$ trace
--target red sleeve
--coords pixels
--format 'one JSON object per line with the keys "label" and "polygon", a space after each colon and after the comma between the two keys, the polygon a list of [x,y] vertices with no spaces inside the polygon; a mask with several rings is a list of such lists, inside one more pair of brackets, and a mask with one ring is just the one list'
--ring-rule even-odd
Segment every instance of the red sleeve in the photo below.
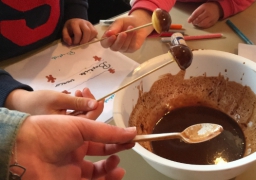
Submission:
{"label": "red sleeve", "polygon": [[168,13],[174,5],[176,1],[177,0],[136,0],[131,4],[132,6],[132,8],[130,12],[129,13],[129,14],[133,11],[137,9],[145,9],[153,12],[156,8],[160,8],[167,11]]}
{"label": "red sleeve", "polygon": [[254,0],[221,0],[223,1],[218,1],[221,6],[223,10],[224,15],[223,18],[224,19],[228,17],[236,14],[244,10],[254,3],[256,1]]}

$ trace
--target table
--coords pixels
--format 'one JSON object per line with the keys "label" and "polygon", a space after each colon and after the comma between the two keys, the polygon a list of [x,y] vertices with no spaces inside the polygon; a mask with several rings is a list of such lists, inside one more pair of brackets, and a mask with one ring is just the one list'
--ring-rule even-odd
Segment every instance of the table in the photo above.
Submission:
{"label": "table", "polygon": [[[176,3],[175,7],[170,12],[173,22],[173,23],[182,24],[186,30],[186,34],[190,35],[194,35],[210,33],[224,33],[225,38],[205,40],[187,41],[187,45],[192,49],[208,49],[219,50],[237,54],[238,50],[238,43],[243,43],[243,40],[239,37],[226,25],[225,20],[220,21],[214,26],[210,28],[203,30],[197,29],[192,25],[186,22],[187,19],[191,13],[197,6],[199,4],[191,3]],[[128,150],[116,154],[120,156],[121,161],[120,166],[126,169],[126,174],[123,180],[169,180],[171,179],[163,175],[151,167],[142,157],[132,150]],[[160,42],[160,38],[148,38],[141,48],[137,51],[133,53],[124,53],[125,55],[139,63],[142,63],[156,56],[167,53],[167,46]],[[254,3],[251,7],[244,11],[230,18],[229,19],[252,41],[256,44],[256,23],[255,19],[256,3]],[[252,180],[256,178],[256,162],[248,170],[235,179],[237,180]],[[15,58],[10,60],[6,61],[0,63],[0,67],[4,67],[18,60]],[[104,26],[96,25],[99,35],[100,38],[106,29]],[[105,157],[87,157],[87,159],[94,161],[100,160]],[[127,12],[119,16],[114,18],[127,15]],[[28,55],[20,56],[19,59],[22,59]],[[36,50],[30,53],[36,53],[41,50]],[[51,44],[42,48],[44,49],[52,45]],[[112,120],[108,123],[114,124]]]}
{"label": "table", "polygon": [[[187,45],[192,49],[210,49],[223,51],[232,53],[237,55],[238,51],[238,43],[243,43],[243,40],[232,31],[228,25],[226,25],[225,20],[220,21],[214,26],[210,28],[206,29],[197,29],[191,24],[186,21],[189,16],[198,5],[194,3],[181,3],[177,2],[174,7],[170,12],[172,18],[173,24],[182,24],[188,35],[194,35],[212,33],[223,33],[225,38],[199,40],[191,41],[187,41]],[[169,180],[171,179],[163,175],[151,167],[142,157],[132,150],[128,150],[123,152],[118,153],[121,159],[120,166],[126,168],[126,174],[123,180]],[[141,48],[137,51],[133,53],[124,53],[125,55],[138,62],[138,63],[142,63],[156,56],[167,53],[167,46],[160,42],[160,38],[148,38]],[[256,22],[254,18],[256,9],[256,2],[246,10],[234,16],[229,18],[252,42],[256,43]],[[256,178],[256,162],[248,170],[234,180],[252,180]],[[100,38],[106,27],[96,26],[99,33]],[[93,161],[100,160],[101,157],[91,157],[87,158]],[[124,16],[128,14],[127,13],[120,15],[120,16]],[[110,124],[114,124],[112,121]]]}

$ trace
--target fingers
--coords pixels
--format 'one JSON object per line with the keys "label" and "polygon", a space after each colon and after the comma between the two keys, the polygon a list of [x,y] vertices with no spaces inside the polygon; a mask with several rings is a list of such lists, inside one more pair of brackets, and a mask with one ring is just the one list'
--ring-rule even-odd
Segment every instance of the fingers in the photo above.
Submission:
{"label": "fingers", "polygon": [[[81,113],[80,111],[79,116],[82,117],[90,119],[97,119],[100,114],[102,113],[104,106],[104,101],[99,101],[98,104],[97,108],[96,108],[93,110]],[[95,99],[95,98],[88,88],[84,88],[82,92],[78,90],[75,92],[75,96],[78,97],[83,97],[88,98]]]}
{"label": "fingers", "polygon": [[[78,118],[74,122],[76,125],[82,136],[84,141],[92,141],[107,144],[124,144],[130,142],[135,137],[136,133],[136,128],[134,127],[125,128],[121,128],[104,123],[95,121],[86,120],[82,118]],[[105,146],[104,146],[102,150],[102,152],[105,152],[106,150]]]}
{"label": "fingers", "polygon": [[116,167],[118,168],[116,168],[110,172],[106,175],[105,180],[114,180],[112,179],[118,180],[122,180],[124,176],[126,171],[122,168]]}
{"label": "fingers", "polygon": [[71,33],[69,33],[67,28],[63,28],[62,33],[62,38],[65,43],[70,46],[71,44],[72,46],[72,39],[70,35],[69,34]]}
{"label": "fingers", "polygon": [[90,119],[94,120],[98,118],[102,112],[104,108],[104,101],[99,101],[98,104],[97,108],[93,110],[89,111],[87,111],[85,115],[83,114],[79,115],[79,116]]}
{"label": "fingers", "polygon": [[89,89],[90,88],[84,88],[83,91],[78,90],[75,92],[75,96],[78,97],[84,97],[88,98],[95,99],[94,95],[93,95]]}
{"label": "fingers", "polygon": [[[127,32],[122,32],[115,36],[113,36],[113,35],[106,39],[102,41],[101,40],[101,45],[105,48],[109,48],[113,51],[128,52],[133,52],[138,49],[139,49],[143,42],[144,42],[145,38],[141,38],[139,35],[138,31],[133,31],[126,33]],[[129,26],[127,30],[134,28],[132,27],[134,26]],[[144,36],[146,37],[146,32]],[[144,32],[140,33],[143,34],[143,33]]]}
{"label": "fingers", "polygon": [[127,25],[131,23],[126,23],[125,25],[125,20],[123,19],[118,19],[109,27],[109,31],[108,29],[103,36],[104,37],[110,37],[106,39],[102,41],[101,40],[101,45],[105,48],[109,48],[114,51],[116,51],[127,52],[134,48],[131,46],[135,44],[132,42],[137,40],[132,38],[136,35],[136,32],[134,31],[129,32],[127,33],[123,31],[125,31],[134,28],[132,25]]}
{"label": "fingers", "polygon": [[210,18],[206,18],[204,19],[200,22],[196,24],[193,23],[193,25],[197,26],[201,28],[208,28],[212,26],[217,22],[213,20],[210,19]]}
{"label": "fingers", "polygon": [[222,9],[217,2],[206,2],[199,6],[191,15],[188,20],[189,23],[191,23],[196,26],[202,28],[208,28],[214,25],[219,19],[222,15],[223,14]]}
{"label": "fingers", "polygon": [[134,143],[118,144],[105,144],[94,142],[89,142],[90,144],[89,148],[87,150],[87,155],[97,156],[108,155],[116,153],[125,150],[130,149],[136,144]]}
{"label": "fingers", "polygon": [[93,39],[93,38],[97,36],[97,31],[93,25],[89,22],[85,20],[76,18],[72,19],[71,19],[66,22],[62,31],[63,40],[66,44],[71,45],[83,44]]}
{"label": "fingers", "polygon": [[190,16],[188,19],[188,23],[196,23],[197,21],[199,22],[206,17],[203,16],[203,14],[205,11],[204,7],[203,9],[202,6],[199,6]]}
{"label": "fingers", "polygon": [[[115,43],[112,44],[110,48],[110,49],[114,51],[127,52],[130,47],[132,43],[132,40],[135,35],[136,32],[132,31],[131,32],[125,33],[120,33],[117,37]],[[129,26],[127,30],[131,29],[134,27],[130,26]]]}
{"label": "fingers", "polygon": [[94,170],[93,177],[102,176],[107,174],[112,171],[112,170],[116,168],[120,161],[119,157],[115,155],[113,155],[109,157],[106,160],[102,161],[101,161],[94,163]]}
{"label": "fingers", "polygon": [[101,42],[101,45],[105,48],[109,48],[114,51],[117,51],[131,53],[137,50],[141,47],[147,36],[147,35],[151,33],[153,29],[153,27],[148,27],[136,30],[137,31],[123,32],[125,31],[141,25],[143,25],[148,22],[148,20],[138,15],[138,19],[137,16],[130,16],[118,19],[111,25],[109,30],[105,32],[104,36],[102,37],[109,37]]}
{"label": "fingers", "polygon": [[75,97],[70,95],[64,94],[58,94],[57,99],[54,101],[54,98],[53,101],[55,104],[55,106],[60,108],[63,109],[67,109],[83,111],[89,111],[93,110],[97,108],[99,104],[98,103],[95,99],[89,98],[79,97]]}
{"label": "fingers", "polygon": [[[107,48],[111,47],[114,42],[116,41],[117,37],[116,35],[121,32],[124,31],[123,28],[123,22],[120,20],[116,20],[115,22],[110,25],[112,26],[109,26],[108,30],[104,33],[103,37],[108,37],[108,38],[100,42],[102,46],[102,47]],[[121,33],[120,35],[122,36]]]}
{"label": "fingers", "polygon": [[121,180],[123,177],[125,173],[124,169],[120,168],[117,167],[120,161],[119,157],[115,155],[113,155],[104,160],[102,160],[95,163],[87,162],[89,161],[84,161],[82,167],[82,178],[95,179],[113,180],[113,179],[117,180]]}
{"label": "fingers", "polygon": [[[88,22],[80,24],[80,29],[82,33],[82,37],[77,36],[81,39],[78,39],[78,42],[74,42],[74,44],[84,44],[88,42],[97,36],[97,32],[95,28],[91,23]],[[75,36],[76,38],[76,33]]]}

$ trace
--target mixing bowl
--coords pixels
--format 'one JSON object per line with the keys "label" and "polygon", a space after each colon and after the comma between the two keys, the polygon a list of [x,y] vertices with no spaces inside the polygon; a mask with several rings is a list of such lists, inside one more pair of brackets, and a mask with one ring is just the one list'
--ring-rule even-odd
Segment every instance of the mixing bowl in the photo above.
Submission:
{"label": "mixing bowl", "polygon": [[[256,153],[254,152],[238,160],[219,165],[195,165],[176,162],[163,158],[147,150],[138,143],[137,142],[133,149],[133,150],[143,157],[148,164],[161,173],[171,178],[179,180],[226,180],[234,178],[245,171],[256,159]],[[225,52],[212,50],[198,50],[193,52],[193,61],[190,67],[186,71],[185,78],[205,75],[208,76],[217,76],[220,74],[229,79],[229,81],[234,81],[242,85],[246,85],[250,87],[255,94],[256,92],[256,63],[240,56]],[[117,93],[114,100],[113,116],[115,124],[120,127],[128,127],[129,117],[135,105],[140,94],[138,87],[143,87],[143,92],[147,92],[155,81],[162,75],[168,73],[177,74],[180,70],[177,64],[173,62],[157,71],[135,82]],[[149,60],[142,64],[127,76],[121,85],[122,86],[136,78],[171,60],[171,58],[168,54],[164,54]],[[189,151],[187,155],[191,155]]]}

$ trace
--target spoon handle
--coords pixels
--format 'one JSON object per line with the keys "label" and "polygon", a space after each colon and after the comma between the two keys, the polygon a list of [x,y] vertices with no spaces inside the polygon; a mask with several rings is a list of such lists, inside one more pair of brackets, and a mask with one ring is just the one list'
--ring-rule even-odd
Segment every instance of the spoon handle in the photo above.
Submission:
{"label": "spoon handle", "polygon": [[180,133],[162,133],[160,134],[152,134],[140,135],[136,135],[136,137],[131,141],[133,142],[148,141],[164,140],[173,139],[181,139],[182,137]]}

